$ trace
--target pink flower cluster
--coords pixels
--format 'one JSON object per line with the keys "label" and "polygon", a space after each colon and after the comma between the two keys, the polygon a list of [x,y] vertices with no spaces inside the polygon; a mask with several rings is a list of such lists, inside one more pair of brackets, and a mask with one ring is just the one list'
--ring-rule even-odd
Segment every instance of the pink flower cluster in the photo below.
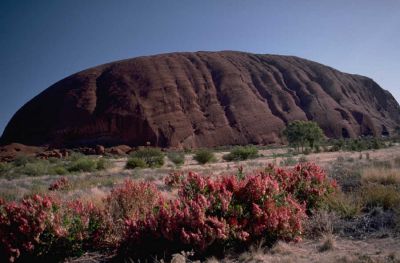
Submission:
{"label": "pink flower cluster", "polygon": [[54,219],[53,208],[54,203],[51,197],[35,195],[33,197],[27,198],[18,203],[14,202],[6,203],[4,201],[0,201],[0,250],[1,254],[0,259],[3,260],[5,256],[9,262],[13,262],[22,254],[34,251],[35,247],[40,244],[40,238],[41,234],[50,229],[55,230],[51,223]]}
{"label": "pink flower cluster", "polygon": [[[137,257],[150,253],[165,253],[166,249],[175,252],[186,248],[195,249],[200,252],[214,247],[240,243],[247,244],[263,238],[270,242],[280,239],[289,240],[298,240],[302,232],[302,222],[307,216],[305,211],[310,211],[323,201],[324,196],[335,190],[335,183],[328,180],[323,170],[313,164],[301,164],[290,170],[286,170],[270,166],[263,171],[241,177],[235,176],[224,176],[215,179],[190,172],[185,177],[181,173],[171,174],[166,182],[172,185],[177,185],[179,196],[177,200],[164,200],[159,193],[159,201],[152,211],[142,219],[132,218],[126,220],[126,232],[121,248],[127,253]],[[160,244],[158,246],[149,244]]]}
{"label": "pink flower cluster", "polygon": [[69,188],[70,187],[68,179],[64,177],[61,177],[61,178],[52,183],[49,187],[49,189],[50,191],[65,190]]}
{"label": "pink flower cluster", "polygon": [[[78,253],[82,250],[93,247],[99,243],[102,234],[100,230],[105,227],[99,215],[100,211],[91,204],[84,204],[78,201],[62,203],[48,196],[33,195],[35,196],[25,198],[19,202],[8,202],[0,201],[0,262],[15,262],[16,260],[45,257],[52,254],[58,254],[59,256]],[[55,251],[59,249],[64,252]]]}

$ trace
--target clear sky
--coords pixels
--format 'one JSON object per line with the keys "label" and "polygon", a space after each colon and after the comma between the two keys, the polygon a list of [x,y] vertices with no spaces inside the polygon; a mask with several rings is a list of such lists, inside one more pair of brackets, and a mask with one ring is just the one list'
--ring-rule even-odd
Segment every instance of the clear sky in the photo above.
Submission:
{"label": "clear sky", "polygon": [[58,0],[0,0],[0,135],[14,113],[25,103],[53,83],[71,74],[89,67],[116,60],[145,55],[178,51],[221,50],[235,50],[259,53],[294,55],[316,61],[346,72],[369,76],[394,95],[400,102],[400,1],[396,0],[274,0],[161,0],[157,1],[113,0]]}

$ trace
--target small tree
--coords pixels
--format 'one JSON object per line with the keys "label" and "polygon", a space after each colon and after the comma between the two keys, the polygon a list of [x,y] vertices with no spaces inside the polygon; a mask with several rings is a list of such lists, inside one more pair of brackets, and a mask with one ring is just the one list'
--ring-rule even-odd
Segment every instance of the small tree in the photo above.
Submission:
{"label": "small tree", "polygon": [[299,151],[303,151],[306,146],[310,147],[312,149],[316,148],[324,137],[324,133],[317,123],[312,121],[306,121],[296,120],[296,121],[289,123],[285,130],[282,132],[287,139],[290,145],[294,147]]}

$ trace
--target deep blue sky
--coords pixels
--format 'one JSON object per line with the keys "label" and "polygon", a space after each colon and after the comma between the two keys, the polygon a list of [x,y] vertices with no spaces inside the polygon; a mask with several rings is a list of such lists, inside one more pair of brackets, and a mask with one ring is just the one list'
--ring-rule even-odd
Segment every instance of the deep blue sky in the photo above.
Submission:
{"label": "deep blue sky", "polygon": [[115,60],[144,55],[178,51],[219,50],[237,50],[258,53],[286,54],[299,56],[332,66],[342,71],[369,76],[394,95],[400,102],[400,0],[338,0],[332,1],[310,0],[278,0],[274,1],[260,0],[149,0],[135,1],[67,0],[63,1],[47,0],[18,1],[14,0],[0,0],[0,135],[11,117],[24,103],[55,82],[71,74],[89,67]]}

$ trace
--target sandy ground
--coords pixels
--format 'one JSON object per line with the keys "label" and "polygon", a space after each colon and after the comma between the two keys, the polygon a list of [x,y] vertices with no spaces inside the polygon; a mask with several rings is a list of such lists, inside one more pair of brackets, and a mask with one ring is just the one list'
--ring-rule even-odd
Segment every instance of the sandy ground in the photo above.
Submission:
{"label": "sandy ground", "polygon": [[289,244],[280,242],[268,251],[258,248],[249,251],[230,261],[243,262],[292,262],[306,263],[311,262],[326,262],[328,263],[341,262],[345,263],[350,262],[400,262],[400,240],[391,238],[360,240],[354,240],[342,238],[337,238],[333,237],[333,245],[324,251],[320,248],[325,244],[325,239],[317,240],[307,240],[296,243]]}

